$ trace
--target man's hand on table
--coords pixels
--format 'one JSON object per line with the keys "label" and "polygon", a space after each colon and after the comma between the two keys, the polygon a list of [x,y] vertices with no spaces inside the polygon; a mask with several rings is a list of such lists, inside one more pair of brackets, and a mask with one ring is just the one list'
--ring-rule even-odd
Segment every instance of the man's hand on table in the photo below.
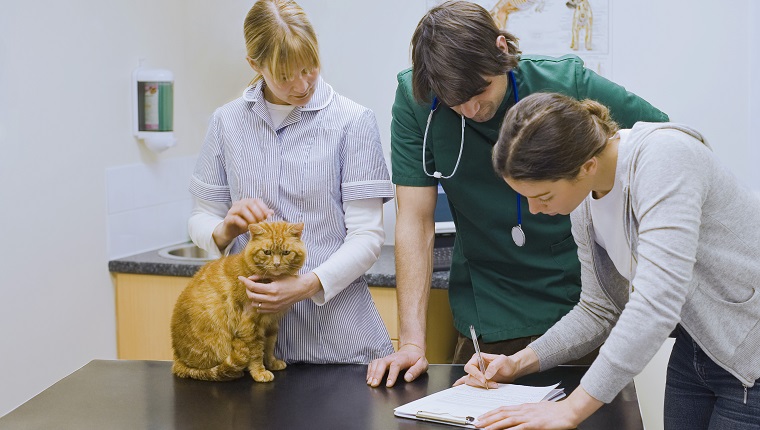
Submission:
{"label": "man's hand on table", "polygon": [[409,382],[414,380],[422,374],[426,372],[428,367],[428,361],[425,356],[424,351],[421,347],[411,344],[407,344],[401,346],[397,352],[382,358],[374,360],[368,365],[367,380],[367,384],[373,387],[379,386],[387,370],[388,373],[386,387],[392,387],[395,383],[401,370],[408,369],[404,375],[404,381]]}

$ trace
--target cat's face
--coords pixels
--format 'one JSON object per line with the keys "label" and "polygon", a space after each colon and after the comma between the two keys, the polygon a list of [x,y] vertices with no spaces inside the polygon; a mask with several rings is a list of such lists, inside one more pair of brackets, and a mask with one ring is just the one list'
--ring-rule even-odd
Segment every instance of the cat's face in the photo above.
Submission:
{"label": "cat's face", "polygon": [[244,252],[245,258],[265,276],[278,276],[288,274],[292,275],[297,273],[304,263],[306,258],[306,249],[301,237],[304,225],[303,223],[293,224],[282,221],[275,222],[263,222],[249,226],[251,238]]}

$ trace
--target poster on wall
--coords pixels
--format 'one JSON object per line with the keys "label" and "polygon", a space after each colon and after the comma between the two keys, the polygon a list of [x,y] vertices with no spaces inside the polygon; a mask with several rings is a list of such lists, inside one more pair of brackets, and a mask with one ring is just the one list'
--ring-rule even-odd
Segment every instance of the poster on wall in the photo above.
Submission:
{"label": "poster on wall", "polygon": [[[473,2],[482,6],[489,11],[499,27],[518,37],[521,51],[525,54],[557,56],[568,54],[575,54],[583,59],[586,67],[611,80],[611,30],[610,26],[611,0],[476,0]],[[440,0],[426,0],[428,9],[444,2]]]}

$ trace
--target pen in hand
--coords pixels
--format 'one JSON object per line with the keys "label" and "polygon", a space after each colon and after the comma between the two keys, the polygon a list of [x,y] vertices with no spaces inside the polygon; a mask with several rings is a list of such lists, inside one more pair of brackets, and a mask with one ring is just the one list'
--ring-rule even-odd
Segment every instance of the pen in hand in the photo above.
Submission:
{"label": "pen in hand", "polygon": [[[470,331],[475,351],[477,355],[479,368],[485,379],[485,367],[477,339],[477,337],[474,326],[470,324]],[[487,380],[486,379],[484,385],[486,390],[489,389]]]}

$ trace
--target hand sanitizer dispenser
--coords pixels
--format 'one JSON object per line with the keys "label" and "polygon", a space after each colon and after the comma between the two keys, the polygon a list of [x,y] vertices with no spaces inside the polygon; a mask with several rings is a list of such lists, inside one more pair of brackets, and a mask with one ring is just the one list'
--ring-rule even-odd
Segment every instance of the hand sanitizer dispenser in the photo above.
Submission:
{"label": "hand sanitizer dispenser", "polygon": [[135,136],[144,142],[147,147],[154,152],[159,153],[177,144],[173,131],[173,75],[169,70],[155,69],[147,69],[140,67],[133,72],[134,129]]}

